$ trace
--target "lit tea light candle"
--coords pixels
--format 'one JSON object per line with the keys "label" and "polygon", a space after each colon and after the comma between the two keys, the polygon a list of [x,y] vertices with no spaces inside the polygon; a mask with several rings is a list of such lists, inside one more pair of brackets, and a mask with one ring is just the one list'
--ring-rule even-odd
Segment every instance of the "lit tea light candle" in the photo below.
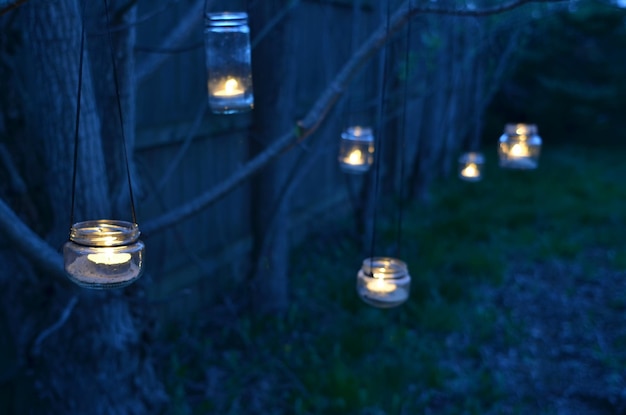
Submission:
{"label": "lit tea light candle", "polygon": [[232,78],[228,78],[220,87],[213,92],[213,95],[217,97],[236,97],[240,96],[244,94],[244,90],[239,88],[239,83],[236,79]]}
{"label": "lit tea light candle", "polygon": [[537,129],[536,125],[519,123],[520,124],[506,124],[504,132],[500,137],[498,141],[499,145],[498,151],[500,166],[506,168],[528,170],[536,169],[538,166],[538,161],[542,144],[542,139],[537,133]]}
{"label": "lit tea light candle", "polygon": [[359,165],[364,164],[365,161],[363,155],[362,151],[358,149],[355,149],[350,152],[348,156],[344,158],[344,162],[351,165]]}
{"label": "lit tea light candle", "polygon": [[117,253],[112,250],[107,249],[106,251],[87,255],[87,259],[95,264],[98,269],[103,272],[109,274],[122,272],[128,270],[131,264],[131,253]]}
{"label": "lit tea light candle", "polygon": [[371,293],[381,295],[386,295],[394,292],[397,288],[396,284],[388,282],[382,278],[374,276],[375,277],[366,283],[366,287]]}
{"label": "lit tea light candle", "polygon": [[474,178],[479,177],[480,173],[476,164],[474,163],[469,163],[466,167],[462,169],[461,174],[464,177],[470,178]]}
{"label": "lit tea light candle", "polygon": [[379,308],[388,308],[395,307],[405,302],[409,296],[410,282],[411,278],[408,272],[406,265],[403,261],[389,257],[373,257],[364,259],[361,268],[357,274],[357,291],[361,299],[369,305]]}
{"label": "lit tea light candle", "polygon": [[516,143],[511,147],[510,152],[510,156],[518,158],[523,157],[527,157],[529,156],[529,152],[528,147],[525,143]]}

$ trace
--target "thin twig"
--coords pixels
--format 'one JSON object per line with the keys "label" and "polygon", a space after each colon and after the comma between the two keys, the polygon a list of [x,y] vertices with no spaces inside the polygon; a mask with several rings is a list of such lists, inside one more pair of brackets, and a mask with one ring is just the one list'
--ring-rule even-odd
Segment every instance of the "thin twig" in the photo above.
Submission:
{"label": "thin twig", "polygon": [[275,17],[259,31],[251,41],[251,48],[255,48],[258,43],[268,34],[272,31],[271,30],[297,6],[298,6],[301,0],[292,0],[286,7],[274,16]]}
{"label": "thin twig", "polygon": [[0,160],[7,170],[9,174],[10,178],[10,187],[12,191],[19,194],[23,194],[27,193],[27,187],[10,155],[10,154],[4,143],[0,143]]}
{"label": "thin twig", "polygon": [[[204,45],[204,40],[183,46],[153,47],[138,45],[134,47],[135,52],[169,55],[174,55],[188,52],[202,48]],[[251,39],[251,48],[253,49],[271,32],[273,28],[285,18],[294,8],[300,4],[301,0],[293,0],[271,20]],[[176,30],[175,28],[169,38],[176,34]],[[181,38],[177,41],[181,41],[185,38]],[[171,44],[172,42],[166,42],[165,43]],[[163,59],[167,59],[167,57],[163,57]]]}
{"label": "thin twig", "polygon": [[41,332],[37,337],[35,341],[32,349],[32,353],[36,356],[40,354],[40,348],[43,341],[53,333],[58,330],[66,323],[70,316],[75,306],[78,301],[78,298],[75,294],[70,300],[62,312],[61,315],[57,321],[49,327]]}
{"label": "thin twig", "polygon": [[25,3],[26,3],[27,0],[18,0],[12,3],[8,1],[0,1],[0,16],[14,9],[15,9]]}
{"label": "thin twig", "polygon": [[[200,27],[203,18],[204,0],[195,0],[188,8],[187,13],[179,20],[177,25],[172,30],[162,43],[162,48],[171,48],[176,47],[191,34],[196,27]],[[135,75],[138,85],[151,74],[162,64],[166,61],[169,55],[165,54],[152,54],[146,56],[144,60],[137,62]]]}
{"label": "thin twig", "polygon": [[202,119],[207,110],[206,100],[204,98],[198,108],[198,110],[195,118],[184,140],[182,145],[178,150],[176,154],[159,180],[146,199],[142,201],[145,204],[152,200],[157,193],[159,193],[170,179],[176,169],[179,165],[188,149],[189,149],[194,137],[195,137],[201,124]]}
{"label": "thin twig", "polygon": [[349,82],[360,67],[377,51],[386,43],[388,39],[407,23],[409,19],[419,14],[429,14],[469,16],[485,16],[497,14],[512,10],[528,3],[553,3],[562,2],[567,0],[515,0],[498,6],[477,10],[457,9],[453,10],[440,9],[432,6],[422,7],[411,7],[412,1],[408,0],[403,3],[392,16],[389,22],[389,29],[385,23],[373,33],[350,58],[328,87],[324,90],[316,102],[303,119],[291,130],[284,133],[265,150],[235,172],[228,178],[202,194],[165,214],[144,224],[142,228],[145,233],[159,232],[203,210],[219,200],[295,143],[303,140],[316,131],[347,86]]}

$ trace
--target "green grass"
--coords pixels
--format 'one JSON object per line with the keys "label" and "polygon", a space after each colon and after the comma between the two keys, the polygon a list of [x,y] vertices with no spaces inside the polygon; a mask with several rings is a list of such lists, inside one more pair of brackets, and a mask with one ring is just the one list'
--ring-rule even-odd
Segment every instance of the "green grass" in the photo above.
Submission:
{"label": "green grass", "polygon": [[[626,185],[621,184],[626,171],[619,152],[596,149],[545,149],[538,171],[507,171],[499,169],[494,157],[489,157],[485,178],[479,183],[465,183],[452,178],[435,183],[432,204],[405,206],[401,244],[412,278],[411,299],[398,309],[378,310],[363,304],[355,293],[355,277],[363,257],[357,244],[349,240],[315,242],[315,237],[295,251],[291,283],[292,301],[289,312],[280,317],[233,316],[209,323],[199,322],[172,331],[172,358],[166,369],[174,414],[208,413],[319,414],[415,414],[429,411],[440,414],[482,414],[489,411],[502,395],[499,377],[481,366],[480,347],[498,336],[506,342],[520,342],[518,327],[511,325],[505,333],[494,333],[492,328],[501,310],[481,301],[482,288],[502,285],[510,266],[532,266],[554,258],[583,261],[579,254],[588,249],[607,249],[606,263],[618,269],[626,269],[626,241],[622,230],[626,222]],[[377,245],[384,252],[398,241],[394,220],[384,215],[397,213],[392,206],[382,206]],[[623,312],[624,303],[614,305]]]}

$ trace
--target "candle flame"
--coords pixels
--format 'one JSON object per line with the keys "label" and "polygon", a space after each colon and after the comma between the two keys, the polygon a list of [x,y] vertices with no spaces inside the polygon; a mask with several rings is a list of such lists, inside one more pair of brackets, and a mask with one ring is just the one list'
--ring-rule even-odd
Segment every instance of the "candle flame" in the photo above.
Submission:
{"label": "candle flame", "polygon": [[238,82],[237,80],[233,78],[229,78],[225,83],[224,88],[226,93],[234,93],[238,87]]}
{"label": "candle flame", "polygon": [[479,176],[479,171],[476,164],[474,163],[469,163],[466,167],[462,169],[461,174],[461,176],[474,178]]}
{"label": "candle flame", "polygon": [[378,293],[390,293],[396,290],[396,284],[386,281],[382,278],[378,277],[374,273],[374,278],[370,281],[367,282],[366,287],[370,291]]}
{"label": "candle flame", "polygon": [[527,157],[529,154],[528,147],[526,144],[522,143],[516,143],[511,147],[510,151],[510,155],[514,157]]}
{"label": "candle flame", "polygon": [[114,245],[117,241],[117,238],[116,238],[112,236],[105,236],[107,237],[103,237],[102,240],[103,244],[110,246]]}
{"label": "candle flame", "polygon": [[233,97],[244,94],[244,92],[239,86],[238,80],[234,78],[229,78],[221,85],[221,89],[217,89],[213,94],[214,96],[223,97]]}
{"label": "candle flame", "polygon": [[347,163],[354,165],[358,164],[362,164],[362,153],[359,149],[355,149],[350,152],[350,153],[347,159]]}

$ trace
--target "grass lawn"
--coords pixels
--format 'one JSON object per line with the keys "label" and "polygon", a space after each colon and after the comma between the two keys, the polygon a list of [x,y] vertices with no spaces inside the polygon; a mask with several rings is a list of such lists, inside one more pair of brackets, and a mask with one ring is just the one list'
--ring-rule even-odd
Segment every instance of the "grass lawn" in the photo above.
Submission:
{"label": "grass lawn", "polygon": [[[174,414],[544,414],[625,414],[626,406],[626,225],[626,149],[547,148],[536,171],[508,171],[499,169],[494,155],[488,153],[485,178],[479,183],[466,183],[451,177],[434,185],[432,204],[405,206],[400,247],[412,277],[411,298],[403,306],[388,310],[370,308],[355,295],[356,274],[363,258],[356,243],[337,234],[313,236],[294,253],[291,283],[292,306],[282,318],[254,318],[226,305],[216,306],[187,326],[172,328],[164,364]],[[398,240],[395,208],[379,210],[377,255],[385,255]]]}

